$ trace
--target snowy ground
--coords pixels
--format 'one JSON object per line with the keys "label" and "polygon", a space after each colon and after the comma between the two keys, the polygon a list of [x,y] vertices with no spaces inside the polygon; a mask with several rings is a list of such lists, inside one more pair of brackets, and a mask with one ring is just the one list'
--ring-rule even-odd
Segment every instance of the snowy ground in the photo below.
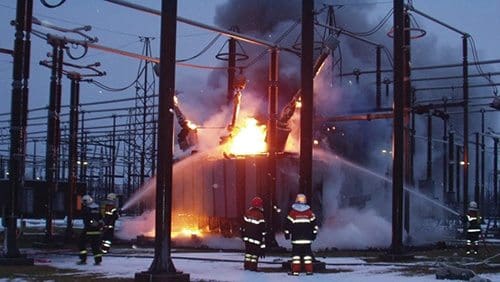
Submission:
{"label": "snowy ground", "polygon": [[[172,251],[172,258],[177,270],[189,274],[192,281],[307,281],[385,281],[436,281],[435,274],[436,264],[431,261],[425,261],[418,258],[412,263],[368,263],[360,257],[316,257],[321,261],[326,263],[326,271],[312,276],[301,275],[299,278],[288,275],[286,271],[281,269],[281,263],[287,261],[289,257],[270,256],[260,260],[259,267],[261,271],[253,272],[243,270],[243,256],[241,252],[228,251],[228,249],[241,249],[241,240],[235,238],[222,240],[218,238],[208,236],[202,243],[214,249],[226,249],[226,251],[200,252],[189,252],[177,250]],[[117,247],[112,249],[112,253],[104,257],[103,265],[97,266],[92,265],[92,257],[89,257],[87,265],[76,265],[78,259],[76,249],[71,249],[52,251],[36,249],[21,249],[22,252],[35,259],[35,265],[48,266],[67,271],[58,275],[69,277],[90,277],[95,276],[109,279],[120,278],[126,278],[133,279],[135,274],[147,270],[151,264],[155,250],[148,248],[134,248],[123,248]],[[44,227],[44,223],[40,220],[26,220],[26,227]],[[486,273],[479,276],[500,282],[500,273]],[[14,280],[0,278],[0,281],[28,281],[21,277]],[[288,246],[289,242],[284,241],[278,236],[278,240],[282,246]],[[58,226],[65,226],[64,220],[54,222]],[[81,221],[75,221],[75,227],[81,227]]]}
{"label": "snowy ground", "polygon": [[[301,275],[300,278],[288,275],[281,267],[281,262],[288,260],[288,257],[265,257],[259,265],[261,272],[244,271],[242,261],[243,254],[235,252],[173,252],[172,256],[174,264],[178,270],[189,274],[192,281],[208,280],[213,281],[320,281],[342,281],[346,282],[353,281],[436,281],[434,274],[408,274],[407,269],[417,265],[424,267],[434,268],[433,263],[421,262],[390,264],[384,263],[370,264],[359,258],[344,257],[338,258],[324,258],[318,257],[318,259],[326,263],[326,273],[317,273],[312,276]],[[102,265],[94,267],[91,256],[89,259],[90,263],[86,265],[76,265],[77,260],[76,253],[63,255],[60,253],[52,254],[35,251],[29,255],[35,259],[36,265],[45,265],[61,269],[70,269],[79,271],[70,275],[75,276],[86,274],[94,274],[108,278],[133,278],[135,273],[147,270],[151,263],[153,251],[149,249],[139,249],[132,253],[120,253],[116,252],[104,258]],[[488,278],[492,281],[500,281],[500,273],[480,275],[481,277]]]}

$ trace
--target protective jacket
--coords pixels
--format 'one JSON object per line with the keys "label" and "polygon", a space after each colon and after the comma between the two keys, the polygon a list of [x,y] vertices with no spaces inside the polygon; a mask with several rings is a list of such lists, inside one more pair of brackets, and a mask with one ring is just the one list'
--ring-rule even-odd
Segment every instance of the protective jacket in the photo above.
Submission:
{"label": "protective jacket", "polygon": [[467,222],[466,245],[466,254],[469,255],[473,254],[478,255],[478,250],[479,240],[481,232],[481,228],[480,224],[481,222],[481,218],[477,209],[469,209],[466,216],[467,218]]}
{"label": "protective jacket", "polygon": [[101,246],[101,250],[104,254],[108,253],[111,247],[114,238],[114,234],[115,222],[119,218],[119,214],[118,210],[113,201],[106,200],[103,204],[102,211],[103,209],[103,222],[104,224],[103,229],[103,233]]}
{"label": "protective jacket", "polygon": [[99,207],[97,204],[93,203],[88,206],[85,206],[82,211],[82,216],[84,225],[84,229],[87,234],[100,234],[100,231],[102,227],[102,216],[100,212]]}
{"label": "protective jacket", "polygon": [[475,233],[479,234],[481,232],[481,228],[480,224],[481,218],[479,215],[479,212],[476,210],[469,210],[467,214],[467,222],[468,222],[467,226],[468,226],[467,232],[470,233]]}
{"label": "protective jacket", "polygon": [[86,263],[87,255],[87,244],[90,242],[92,250],[94,257],[95,264],[100,264],[102,260],[102,254],[100,249],[100,245],[102,224],[102,216],[98,205],[94,203],[84,207],[82,211],[82,216],[84,227],[81,233],[79,243],[79,251],[80,263]]}
{"label": "protective jacket", "polygon": [[264,256],[265,250],[266,244],[265,246],[266,225],[262,207],[252,206],[245,213],[243,217],[243,222],[241,230],[242,232],[242,238],[245,243],[245,250],[244,269],[247,270],[257,271],[258,258]]}
{"label": "protective jacket", "polygon": [[119,216],[118,210],[114,203],[115,202],[107,201],[104,203],[103,212],[103,216],[104,230],[109,229],[114,229],[116,220],[120,217]]}
{"label": "protective jacket", "polygon": [[318,227],[316,223],[316,218],[309,205],[300,203],[294,203],[289,213],[285,222],[285,238],[288,239],[291,237],[292,244],[311,244],[313,240],[315,240],[318,231]]}
{"label": "protective jacket", "polygon": [[244,241],[258,246],[261,248],[265,248],[266,223],[264,217],[263,211],[259,208],[251,207],[246,212],[243,218],[244,221],[242,229],[242,237]]}

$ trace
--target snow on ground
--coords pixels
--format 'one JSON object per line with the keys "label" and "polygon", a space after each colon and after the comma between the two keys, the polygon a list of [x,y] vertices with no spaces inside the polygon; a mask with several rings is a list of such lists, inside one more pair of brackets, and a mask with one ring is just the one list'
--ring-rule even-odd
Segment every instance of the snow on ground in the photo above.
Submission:
{"label": "snow on ground", "polygon": [[[300,278],[288,275],[285,271],[281,270],[281,262],[289,259],[281,257],[265,257],[258,266],[267,272],[256,272],[244,271],[242,262],[234,262],[234,260],[242,261],[243,253],[229,252],[198,253],[172,253],[173,262],[177,270],[190,274],[191,281],[198,281],[203,279],[213,281],[337,281],[349,282],[360,281],[384,282],[395,281],[413,281],[417,282],[436,281],[435,275],[403,276],[400,266],[367,264],[361,259],[349,257],[339,258],[317,258],[327,264],[327,269],[331,273],[317,273],[312,276],[301,274]],[[89,257],[89,265],[76,265],[77,257],[65,255],[45,255],[43,260],[40,256],[36,263],[63,269],[74,269],[84,273],[96,273],[108,278],[133,278],[135,273],[147,270],[153,260],[150,255],[146,257],[134,256],[111,255],[104,258],[102,265],[96,267],[92,263],[92,257]],[[496,281],[500,281],[500,274],[486,274],[480,276]],[[227,260],[225,261],[214,261],[209,259]]]}

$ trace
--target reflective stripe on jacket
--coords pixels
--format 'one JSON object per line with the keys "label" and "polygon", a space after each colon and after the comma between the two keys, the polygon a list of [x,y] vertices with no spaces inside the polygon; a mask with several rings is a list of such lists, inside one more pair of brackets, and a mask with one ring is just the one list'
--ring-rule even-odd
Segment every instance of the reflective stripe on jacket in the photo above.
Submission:
{"label": "reflective stripe on jacket", "polygon": [[263,211],[258,208],[252,207],[248,209],[243,217],[242,234],[242,239],[246,242],[252,243],[253,244],[260,245],[261,249],[265,247],[264,240],[266,233],[266,223],[264,217]]}
{"label": "reflective stripe on jacket", "polygon": [[318,227],[316,223],[316,218],[314,214],[310,208],[308,204],[303,204],[295,203],[292,208],[287,217],[285,223],[285,234],[289,234],[291,236],[292,244],[310,244],[316,237],[318,231]]}

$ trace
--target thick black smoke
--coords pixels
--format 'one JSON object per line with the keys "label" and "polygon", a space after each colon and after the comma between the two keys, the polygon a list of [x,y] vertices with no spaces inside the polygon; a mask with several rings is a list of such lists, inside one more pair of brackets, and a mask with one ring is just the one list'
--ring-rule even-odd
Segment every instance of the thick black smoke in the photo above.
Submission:
{"label": "thick black smoke", "polygon": [[[375,110],[375,74],[364,74],[359,77],[359,84],[354,76],[345,76],[340,79],[339,74],[352,72],[356,68],[363,71],[375,69],[375,47],[344,35],[339,35],[340,47],[334,52],[334,57],[315,81],[315,109],[317,118],[371,111]],[[392,120],[356,121],[317,125],[314,136],[325,141],[335,154],[389,178],[391,174]],[[220,26],[226,28],[237,26],[241,32],[270,41],[275,41],[288,30],[301,15],[301,0],[256,1],[232,0],[217,8],[215,23]],[[335,193],[338,207],[347,206],[352,204],[362,208],[372,206],[390,219],[390,206],[385,204],[390,198],[390,190],[391,184],[384,181],[376,181],[349,167],[337,167],[333,176],[336,187],[341,193]],[[457,63],[461,63],[461,38],[457,36],[457,42],[450,42],[450,47],[438,47],[436,35],[429,34],[425,36],[411,41],[411,67]],[[392,5],[357,5],[353,0],[352,5],[334,5],[335,25],[342,29],[353,32],[362,32],[370,30],[390,11]],[[280,58],[280,109],[285,104],[300,86],[300,58],[282,51]],[[267,93],[269,60],[267,54],[243,72],[250,79],[248,87],[251,93],[265,101]],[[391,15],[387,21],[376,33],[364,38],[384,46],[387,52],[383,52],[383,69],[391,69],[392,51],[393,44],[389,32],[392,27],[393,19]],[[442,198],[441,157],[443,152],[441,143],[434,143],[433,177],[436,183],[434,194],[437,198]],[[462,97],[460,88],[454,90],[432,91],[417,91],[415,99],[417,103],[424,100],[446,98],[450,99]],[[425,178],[425,139],[416,139],[415,173],[415,182]],[[461,75],[461,68],[433,70],[412,72],[412,78],[439,76]],[[461,79],[440,81],[420,81],[413,84],[414,88],[437,86],[461,85]],[[300,42],[300,24],[279,43],[283,46],[292,47]],[[426,116],[416,116],[415,136],[427,136]],[[215,72],[210,76],[209,85],[224,89],[225,73]],[[453,131],[461,132],[463,120],[461,115],[451,115],[449,122]],[[383,88],[382,107],[392,108],[392,83],[388,92]],[[315,8],[318,12],[317,21],[325,23],[325,9],[324,2],[316,1]],[[434,117],[433,127],[434,137],[440,139],[442,136],[442,121]],[[250,57],[250,61],[262,52],[262,48],[243,44]],[[415,15],[412,19],[412,26],[425,29],[426,25],[432,24]],[[321,41],[327,31],[316,26],[315,41]],[[478,130],[478,114],[471,116],[471,131]],[[478,96],[481,92],[475,89],[470,89],[470,97]],[[392,80],[392,73],[385,72],[382,79]],[[473,78],[470,83],[485,83],[479,78]],[[261,112],[265,118],[267,110],[264,106]],[[367,203],[363,203],[363,197],[372,199]],[[339,71],[339,58],[342,62],[342,71]],[[418,31],[412,31],[412,36],[418,35]],[[498,126],[490,122],[486,126]],[[474,73],[475,69],[471,68],[470,72]],[[244,65],[248,62],[240,62]]]}

